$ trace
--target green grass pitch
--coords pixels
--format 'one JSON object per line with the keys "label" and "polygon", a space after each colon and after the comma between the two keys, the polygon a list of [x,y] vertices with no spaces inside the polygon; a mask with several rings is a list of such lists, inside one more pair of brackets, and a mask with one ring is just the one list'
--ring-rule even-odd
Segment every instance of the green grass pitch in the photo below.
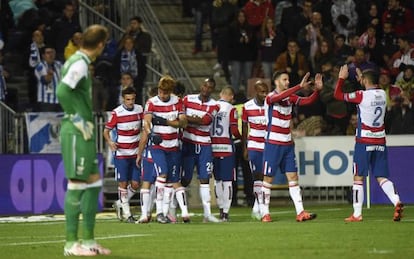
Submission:
{"label": "green grass pitch", "polygon": [[[201,210],[191,210],[194,214],[191,224],[164,224],[152,223],[143,225],[122,223],[115,218],[114,213],[105,213],[99,214],[96,227],[96,237],[99,242],[112,250],[112,255],[99,257],[124,259],[129,258],[275,258],[414,258],[414,219],[412,206],[405,206],[404,217],[401,222],[392,222],[393,206],[374,206],[370,209],[363,208],[364,222],[346,223],[342,220],[351,214],[352,205],[329,205],[308,207],[307,209],[319,215],[314,221],[296,223],[293,206],[285,206],[271,207],[273,223],[262,223],[251,219],[249,208],[232,208],[230,212],[231,221],[226,223],[202,223]],[[63,258],[64,232],[64,223],[61,216],[53,216],[54,220],[42,222],[11,222],[6,218],[0,218],[0,244],[0,258]]]}

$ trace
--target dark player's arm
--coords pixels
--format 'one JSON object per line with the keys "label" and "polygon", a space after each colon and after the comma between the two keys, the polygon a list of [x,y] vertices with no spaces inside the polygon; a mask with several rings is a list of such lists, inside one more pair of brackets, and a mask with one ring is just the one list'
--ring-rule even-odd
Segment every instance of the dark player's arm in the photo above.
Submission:
{"label": "dark player's arm", "polygon": [[171,121],[167,120],[168,127],[169,126],[176,128],[186,128],[188,123],[187,116],[184,114],[180,114],[177,120]]}
{"label": "dark player's arm", "polygon": [[288,89],[284,91],[279,94],[273,94],[269,97],[268,98],[268,102],[269,104],[273,104],[279,102],[287,97],[292,95],[301,89],[301,86],[299,85],[295,85],[297,86]]}
{"label": "dark player's arm", "polygon": [[206,113],[203,117],[195,116],[187,116],[188,123],[194,124],[197,125],[208,125],[212,123],[213,117],[210,113]]}

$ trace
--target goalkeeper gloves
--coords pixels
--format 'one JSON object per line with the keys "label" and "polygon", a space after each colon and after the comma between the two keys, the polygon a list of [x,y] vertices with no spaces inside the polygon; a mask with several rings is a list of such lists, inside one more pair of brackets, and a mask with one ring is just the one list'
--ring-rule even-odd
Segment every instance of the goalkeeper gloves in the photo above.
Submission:
{"label": "goalkeeper gloves", "polygon": [[167,121],[168,120],[159,116],[153,115],[152,116],[152,123],[153,125],[157,125],[168,126]]}
{"label": "goalkeeper gloves", "polygon": [[76,128],[82,133],[84,140],[86,140],[86,141],[92,138],[94,130],[94,125],[93,123],[89,121],[85,121],[80,115],[76,113],[76,114],[70,116],[70,119],[73,123]]}
{"label": "goalkeeper gloves", "polygon": [[151,140],[153,144],[157,145],[161,144],[162,140],[162,139],[161,135],[155,133],[151,133],[150,136],[150,140]]}

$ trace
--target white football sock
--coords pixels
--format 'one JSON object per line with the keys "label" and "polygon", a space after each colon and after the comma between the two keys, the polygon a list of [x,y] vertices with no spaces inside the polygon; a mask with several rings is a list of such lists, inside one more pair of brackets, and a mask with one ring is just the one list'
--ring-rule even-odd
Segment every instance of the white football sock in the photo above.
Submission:
{"label": "white football sock", "polygon": [[163,207],[162,212],[163,210],[163,215],[166,216],[168,215],[169,207],[171,200],[171,199],[173,192],[172,184],[166,184],[164,191],[163,203]]}
{"label": "white football sock", "polygon": [[131,185],[130,184],[127,186],[128,196],[127,194],[128,201],[130,201],[132,197],[136,194],[137,190],[133,189]]}
{"label": "white football sock", "polygon": [[395,207],[400,201],[400,198],[395,188],[394,183],[387,179],[384,179],[379,183],[381,187],[384,192],[388,197]]}
{"label": "white football sock", "polygon": [[156,190],[156,213],[157,215],[161,213],[163,213],[163,201],[164,197],[165,185],[166,179],[161,177],[157,177],[155,184]]}
{"label": "white football sock", "polygon": [[150,193],[149,189],[141,189],[140,193],[141,207],[141,214],[142,216],[146,216],[148,215],[149,207],[150,197]]}
{"label": "white football sock", "polygon": [[156,202],[156,189],[155,184],[152,184],[150,188],[149,197],[149,205],[147,213],[148,213],[148,216],[151,216],[153,208]]}
{"label": "white football sock", "polygon": [[296,210],[296,214],[299,215],[304,209],[302,200],[301,191],[297,181],[290,181],[289,184],[289,193],[291,198],[294,203],[295,208]]}
{"label": "white football sock", "polygon": [[271,190],[272,185],[271,183],[263,182],[262,189],[262,195],[261,202],[259,199],[259,203],[261,215],[262,217],[267,214],[269,214],[269,206],[270,202]]}
{"label": "white football sock", "polygon": [[362,208],[364,200],[364,194],[363,181],[354,181],[353,188],[353,205],[354,211],[353,216],[355,217],[359,217],[362,213]]}
{"label": "white football sock", "polygon": [[215,187],[216,202],[219,209],[222,209],[223,207],[223,182],[220,180],[216,180],[215,183],[214,187]]}
{"label": "white football sock", "polygon": [[127,218],[131,216],[129,202],[128,197],[128,193],[127,189],[126,189],[119,187],[118,186],[119,198],[120,196],[121,205],[123,212],[124,217]]}
{"label": "white football sock", "polygon": [[229,213],[229,211],[231,206],[233,190],[232,181],[224,181],[222,182],[223,188],[222,201],[223,209],[223,213]]}
{"label": "white football sock", "polygon": [[211,215],[211,200],[210,189],[209,184],[200,184],[199,191],[200,191],[200,195],[203,207],[204,215],[204,217],[207,217]]}
{"label": "white football sock", "polygon": [[254,204],[252,210],[253,213],[260,213],[258,199],[260,196],[260,199],[263,199],[262,191],[262,187],[263,183],[262,181],[255,180],[253,186],[253,191],[255,198]]}
{"label": "white football sock", "polygon": [[188,217],[188,210],[187,199],[185,189],[185,187],[180,187],[176,189],[175,194],[176,199],[178,204],[179,204],[181,211],[181,216],[184,217]]}

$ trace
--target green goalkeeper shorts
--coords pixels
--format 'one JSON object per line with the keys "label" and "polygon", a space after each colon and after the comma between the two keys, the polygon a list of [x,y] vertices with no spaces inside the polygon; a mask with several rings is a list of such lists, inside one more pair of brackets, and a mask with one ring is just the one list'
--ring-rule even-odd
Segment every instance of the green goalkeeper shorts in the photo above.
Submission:
{"label": "green goalkeeper shorts", "polygon": [[65,133],[61,135],[61,146],[62,154],[64,165],[66,178],[71,179],[84,181],[88,180],[90,175],[99,173],[98,164],[97,153],[95,141],[85,141],[82,136],[78,134]]}

